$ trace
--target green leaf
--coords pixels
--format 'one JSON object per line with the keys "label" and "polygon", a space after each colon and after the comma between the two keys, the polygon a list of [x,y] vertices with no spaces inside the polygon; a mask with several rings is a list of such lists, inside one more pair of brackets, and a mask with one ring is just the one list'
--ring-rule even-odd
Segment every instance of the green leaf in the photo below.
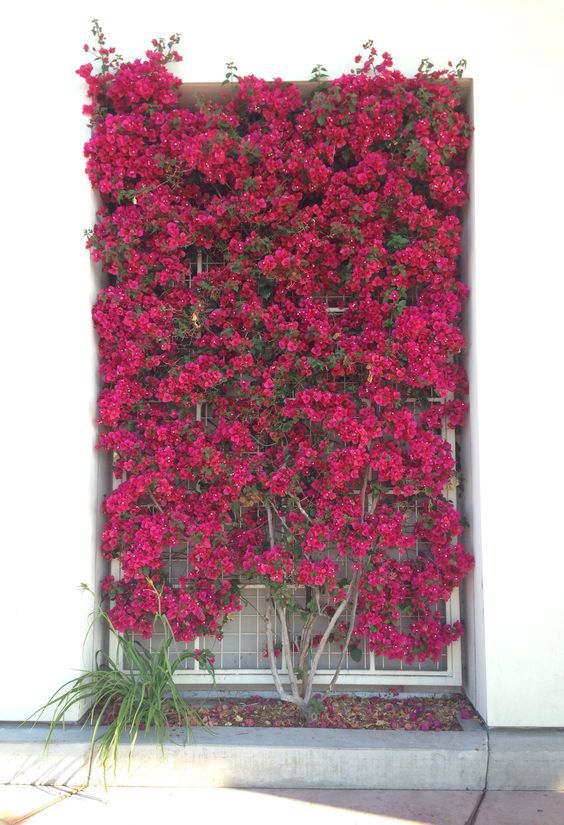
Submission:
{"label": "green leaf", "polygon": [[363,655],[361,649],[357,647],[354,647],[349,649],[349,655],[352,660],[356,662],[360,662],[362,659]]}
{"label": "green leaf", "polygon": [[400,233],[395,232],[390,235],[387,241],[386,246],[390,251],[394,251],[403,249],[410,244],[410,238],[404,236]]}

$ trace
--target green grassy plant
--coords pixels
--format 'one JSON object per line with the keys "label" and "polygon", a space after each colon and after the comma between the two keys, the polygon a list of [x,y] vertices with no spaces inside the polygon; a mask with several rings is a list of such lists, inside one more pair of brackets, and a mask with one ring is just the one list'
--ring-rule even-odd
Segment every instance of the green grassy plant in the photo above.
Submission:
{"label": "green grassy plant", "polygon": [[[118,745],[125,736],[129,742],[129,761],[140,732],[153,730],[157,742],[161,747],[172,726],[183,726],[185,745],[194,727],[202,724],[197,711],[184,699],[175,683],[175,673],[189,658],[197,658],[200,667],[206,670],[214,682],[214,670],[210,660],[211,652],[206,649],[197,653],[188,650],[172,655],[173,632],[166,616],[158,611],[153,622],[165,633],[156,650],[148,650],[138,641],[116,631],[108,615],[98,603],[88,633],[92,630],[95,620],[101,618],[117,641],[116,661],[103,653],[96,656],[96,667],[63,684],[33,716],[52,708],[52,716],[46,740],[48,746],[57,727],[63,725],[70,710],[76,706],[89,708],[82,721],[92,726],[90,753],[91,764],[95,753],[106,777],[108,768],[112,767],[115,775],[118,762]],[[88,586],[83,584],[82,588],[95,596]],[[124,662],[123,670],[118,664]]]}

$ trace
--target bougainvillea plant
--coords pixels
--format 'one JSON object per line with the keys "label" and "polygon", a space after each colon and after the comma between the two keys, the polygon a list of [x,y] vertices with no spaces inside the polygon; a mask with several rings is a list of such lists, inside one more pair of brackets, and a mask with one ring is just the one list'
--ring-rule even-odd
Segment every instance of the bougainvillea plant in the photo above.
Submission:
{"label": "bougainvillea plant", "polygon": [[[231,63],[223,98],[189,107],[181,102],[181,82],[167,68],[179,39],[155,40],[144,58],[122,63],[97,28],[96,62],[78,69],[88,86],[93,133],[85,148],[88,175],[103,204],[87,244],[109,278],[94,307],[103,388],[100,397],[100,447],[113,452],[117,487],[105,500],[104,557],[119,560],[121,576],[104,580],[116,629],[149,634],[157,607],[155,591],[178,641],[220,634],[228,617],[241,608],[241,590],[249,582],[265,587],[266,649],[278,694],[308,712],[316,673],[328,640],[339,640],[343,654],[330,683],[336,681],[347,653],[356,656],[362,643],[378,654],[407,661],[435,659],[462,631],[459,621],[449,626],[439,608],[473,564],[460,542],[461,518],[444,493],[456,470],[444,427],[461,425],[465,412],[466,377],[458,359],[464,345],[459,319],[466,288],[458,279],[462,207],[466,199],[465,157],[470,135],[455,70],[435,71],[425,60],[415,77],[405,77],[369,43],[351,71],[333,80],[319,79],[308,96],[294,84],[237,76]],[[171,553],[185,557],[185,574],[173,582],[168,564]]]}

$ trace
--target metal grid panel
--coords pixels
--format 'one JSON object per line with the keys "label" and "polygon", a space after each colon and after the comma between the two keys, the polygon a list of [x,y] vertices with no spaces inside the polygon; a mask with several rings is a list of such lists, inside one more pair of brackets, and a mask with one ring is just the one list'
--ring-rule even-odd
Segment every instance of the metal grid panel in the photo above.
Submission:
{"label": "metal grid panel", "polygon": [[[209,648],[215,656],[216,681],[220,684],[242,685],[255,683],[273,684],[266,649],[266,635],[262,618],[265,602],[263,585],[246,585],[242,592],[243,608],[225,624],[221,638],[209,637],[196,638],[190,643],[179,642],[170,647],[173,654],[188,649]],[[410,664],[370,652],[363,641],[361,661],[354,661],[347,655],[343,664],[340,681],[344,685],[389,685],[409,683],[423,685],[461,685],[461,644],[458,640],[445,650],[438,661],[427,660]],[[341,651],[337,643],[328,643],[321,657],[316,682],[322,684],[330,681],[333,669],[337,666]],[[188,552],[180,547],[170,548],[166,566],[169,580],[174,585],[186,570]],[[194,684],[209,682],[209,675],[199,668],[197,660],[187,659],[185,668],[177,672],[179,683]],[[190,257],[190,273],[187,280],[188,287],[192,285],[192,274],[200,274],[221,263],[212,259],[207,252],[195,250]],[[443,619],[450,624],[460,618],[459,590],[455,588],[448,602],[440,602],[437,607]],[[328,313],[340,313],[346,309],[346,297],[328,294],[325,298]],[[151,639],[138,641],[150,650],[158,646],[164,636],[157,626]],[[207,422],[211,414],[207,404],[196,406],[195,413],[196,420]],[[455,430],[448,429],[445,421],[442,435],[449,443],[455,455]],[[418,540],[415,546],[407,555],[424,553],[426,543]],[[456,485],[448,485],[446,497],[456,505]],[[403,614],[400,620],[400,629],[407,629],[414,615]],[[292,619],[291,635],[296,639],[301,631],[295,615]],[[120,574],[119,561],[113,560],[112,572],[117,578]],[[110,656],[118,655],[113,636],[110,642]],[[411,514],[412,526],[417,522],[417,500]],[[283,655],[278,661],[282,678],[286,671]],[[408,399],[416,416],[419,412],[416,399]],[[428,403],[439,403],[444,399],[434,396],[427,399]],[[351,382],[351,376],[342,378],[346,386]],[[418,296],[418,291],[409,297],[414,301]],[[278,624],[274,616],[275,639]],[[321,623],[316,629],[320,633],[324,629]]]}

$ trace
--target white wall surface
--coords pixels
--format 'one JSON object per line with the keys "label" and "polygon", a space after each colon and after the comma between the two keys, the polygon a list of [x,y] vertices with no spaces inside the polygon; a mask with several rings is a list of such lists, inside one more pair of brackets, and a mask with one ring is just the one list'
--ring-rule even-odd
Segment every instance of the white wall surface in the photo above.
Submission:
{"label": "white wall surface", "polygon": [[225,63],[232,59],[243,73],[307,80],[312,66],[321,61],[333,76],[349,68],[363,41],[372,36],[378,49],[392,52],[400,69],[412,73],[423,56],[440,65],[464,56],[473,79],[476,134],[472,242],[468,250],[472,282],[470,370],[473,378],[470,501],[477,568],[469,585],[469,691],[492,726],[564,726],[564,558],[561,523],[562,403],[556,399],[561,384],[562,276],[562,100],[564,4],[556,0],[410,0],[339,3],[192,2],[89,0],[79,3],[21,3],[3,12],[3,136],[5,167],[2,182],[3,275],[2,306],[3,401],[1,405],[3,478],[0,719],[23,719],[83,663],[82,643],[91,603],[76,586],[98,581],[95,554],[100,477],[93,455],[95,404],[95,347],[89,309],[97,287],[83,244],[83,230],[93,223],[92,197],[83,170],[82,145],[88,134],[80,111],[85,87],[73,70],[87,59],[80,47],[90,40],[90,18],[99,17],[110,41],[129,59],[140,55],[153,37],[180,31],[185,62],[179,68],[183,81],[223,80]]}

